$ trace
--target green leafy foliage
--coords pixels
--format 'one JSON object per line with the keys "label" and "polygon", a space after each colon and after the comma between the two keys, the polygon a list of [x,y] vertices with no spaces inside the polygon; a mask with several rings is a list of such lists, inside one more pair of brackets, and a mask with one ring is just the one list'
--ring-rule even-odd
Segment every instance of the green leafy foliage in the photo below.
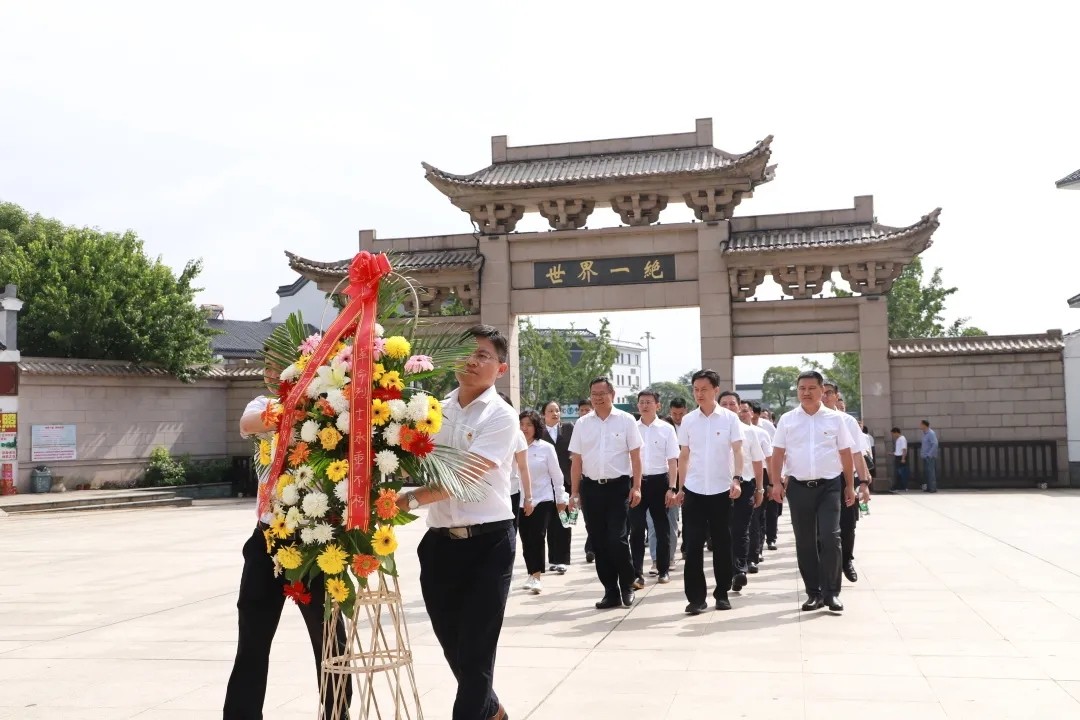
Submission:
{"label": "green leafy foliage", "polygon": [[[518,343],[521,384],[521,408],[539,408],[553,399],[563,404],[572,403],[588,395],[589,382],[598,376],[609,375],[619,352],[612,343],[608,319],[602,319],[599,333],[595,339],[573,336],[569,340],[565,334],[537,329],[528,318],[521,318],[518,325]],[[579,354],[577,362],[572,362],[572,356],[575,352]]]}
{"label": "green leafy foliage", "polygon": [[782,412],[793,405],[796,395],[795,390],[798,376],[800,372],[799,368],[792,366],[774,366],[767,369],[763,377],[762,399],[765,406],[778,412]]}
{"label": "green leafy foliage", "polygon": [[667,414],[670,407],[670,402],[673,398],[678,397],[686,400],[688,407],[693,408],[695,404],[690,384],[669,381],[653,382],[648,388],[660,394],[661,410],[661,414]]}
{"label": "green leafy foliage", "polygon": [[181,379],[190,380],[204,373],[212,360],[209,339],[213,336],[202,311],[192,302],[198,289],[191,285],[201,270],[201,261],[190,261],[178,276],[160,260],[147,257],[142,242],[134,232],[115,233],[63,225],[59,221],[29,214],[12,203],[0,203],[0,286],[13,282],[26,304],[20,315],[20,348],[25,355],[68,358],[109,359],[160,365]]}
{"label": "green leafy foliage", "polygon": [[136,486],[142,487],[177,486],[185,483],[184,465],[179,461],[172,458],[167,448],[158,446],[151,453],[145,474]]}

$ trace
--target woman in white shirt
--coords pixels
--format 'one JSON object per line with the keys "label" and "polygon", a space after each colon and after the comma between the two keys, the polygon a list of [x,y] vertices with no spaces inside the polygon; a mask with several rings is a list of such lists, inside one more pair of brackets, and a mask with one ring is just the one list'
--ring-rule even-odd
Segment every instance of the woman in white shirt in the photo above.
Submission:
{"label": "woman in white shirt", "polygon": [[533,512],[522,517],[520,526],[523,554],[529,576],[523,588],[539,595],[541,588],[540,577],[545,568],[545,544],[549,519],[554,513],[550,510],[553,502],[560,511],[565,510],[569,498],[563,484],[563,478],[554,445],[540,439],[544,430],[544,424],[537,411],[529,410],[519,414],[521,430],[528,444],[528,464],[533,504]]}

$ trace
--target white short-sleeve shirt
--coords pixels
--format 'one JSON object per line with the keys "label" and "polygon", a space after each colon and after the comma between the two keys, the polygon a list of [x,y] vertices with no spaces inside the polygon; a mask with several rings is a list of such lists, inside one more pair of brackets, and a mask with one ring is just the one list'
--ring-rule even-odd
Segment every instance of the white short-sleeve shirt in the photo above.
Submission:
{"label": "white short-sleeve shirt", "polygon": [[631,414],[613,407],[606,419],[602,419],[593,411],[580,418],[575,425],[568,450],[581,456],[583,476],[593,480],[610,479],[631,475],[632,469],[629,452],[642,446],[643,442],[637,427],[637,422]]}
{"label": "white short-sleeve shirt", "polygon": [[705,415],[699,407],[686,415],[681,423],[678,434],[679,444],[690,449],[684,484],[685,489],[698,494],[715,495],[730,491],[732,480],[731,466],[733,462],[732,446],[743,441],[742,425],[737,415],[724,407],[716,406],[710,415]]}
{"label": "white short-sleeve shirt", "polygon": [[434,438],[435,443],[470,452],[486,459],[495,465],[480,478],[485,492],[481,500],[474,502],[464,502],[455,498],[448,498],[431,504],[427,517],[428,527],[459,527],[512,519],[514,515],[510,503],[510,476],[517,436],[521,433],[517,412],[499,396],[494,387],[490,387],[465,407],[461,407],[458,401],[459,390],[452,391],[442,404],[444,418],[442,428]]}
{"label": "white short-sleeve shirt", "polygon": [[743,467],[740,472],[735,472],[733,467],[734,461],[734,454],[732,454],[731,460],[733,475],[737,474],[741,475],[744,481],[755,481],[753,462],[764,462],[766,456],[759,438],[756,433],[757,428],[744,423],[740,426],[743,434]]}
{"label": "white short-sleeve shirt", "polygon": [[801,405],[782,415],[773,439],[773,447],[785,450],[785,473],[801,481],[827,479],[843,474],[839,451],[856,447],[850,436],[844,417],[851,417],[821,405],[813,415],[807,414]]}
{"label": "white short-sleeve shirt", "polygon": [[904,451],[908,449],[908,444],[905,436],[899,435],[895,441],[894,456],[898,457],[902,456]]}
{"label": "white short-sleeve shirt", "polygon": [[642,469],[643,475],[654,475],[661,474],[668,475],[668,460],[679,458],[679,446],[675,430],[669,423],[657,418],[649,425],[644,424],[640,419],[636,422],[643,442],[642,451]]}
{"label": "white short-sleeve shirt", "polygon": [[[244,416],[251,414],[260,414],[270,405],[268,396],[259,395],[247,404],[242,414]],[[269,466],[262,468],[256,464],[259,490],[260,495],[262,491],[263,485],[267,482],[270,470]],[[248,439],[254,437],[260,439],[270,440],[273,436],[273,431],[251,434],[247,434],[241,431],[241,438]],[[260,522],[270,523],[273,518],[273,513],[268,511],[258,518]],[[258,515],[258,505],[256,505],[256,512]],[[258,457],[257,449],[254,456]]]}
{"label": "white short-sleeve shirt", "polygon": [[516,458],[517,453],[527,450],[528,443],[523,433],[519,430],[515,443],[513,452],[515,456],[511,463],[511,474],[510,478],[511,488],[511,495],[522,492],[520,472]]}
{"label": "white short-sleeve shirt", "polygon": [[568,502],[568,494],[564,487],[561,469],[559,465],[558,458],[554,445],[543,440],[536,440],[528,446],[528,461],[531,484],[532,497],[534,505],[547,501],[553,501],[560,505]]}

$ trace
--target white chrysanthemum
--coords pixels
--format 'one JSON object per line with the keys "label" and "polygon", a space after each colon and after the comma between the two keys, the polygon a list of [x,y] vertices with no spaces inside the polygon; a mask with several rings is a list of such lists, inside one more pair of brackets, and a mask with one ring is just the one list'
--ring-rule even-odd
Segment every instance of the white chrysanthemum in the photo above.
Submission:
{"label": "white chrysanthemum", "polygon": [[339,482],[335,484],[334,491],[335,497],[342,503],[347,503],[348,499],[349,486],[348,482]]}
{"label": "white chrysanthemum", "polygon": [[426,419],[429,412],[429,405],[428,396],[423,393],[416,393],[410,400],[408,404],[408,417],[411,421],[416,422]]}
{"label": "white chrysanthemum", "polygon": [[328,497],[323,493],[318,491],[314,491],[307,494],[304,498],[302,503],[304,514],[310,517],[316,518],[324,516],[329,508],[329,504]]}
{"label": "white chrysanthemum", "polygon": [[278,559],[275,554],[273,557],[273,576],[276,578],[280,576],[283,571],[283,567]]}
{"label": "white chrysanthemum", "polygon": [[407,404],[403,400],[397,399],[388,402],[392,420],[399,422],[406,419],[408,408]]}
{"label": "white chrysanthemum", "polygon": [[396,446],[400,444],[400,433],[402,426],[400,423],[392,422],[383,430],[383,438],[388,445],[392,446]]}
{"label": "white chrysanthemum", "polygon": [[281,499],[283,504],[289,506],[295,506],[299,500],[299,490],[295,484],[290,484],[282,490]]}
{"label": "white chrysanthemum", "polygon": [[309,419],[301,425],[300,436],[303,441],[307,443],[311,443],[315,442],[318,436],[319,427],[318,423],[314,420]]}
{"label": "white chrysanthemum", "polygon": [[380,323],[375,323],[375,335],[378,337],[383,337],[385,332],[383,327]]}
{"label": "white chrysanthemum", "polygon": [[286,511],[285,507],[280,501],[274,500],[272,507],[272,511],[274,515],[284,515]]}
{"label": "white chrysanthemum", "polygon": [[384,476],[389,475],[396,471],[399,465],[398,455],[393,450],[382,450],[376,454],[375,461],[379,469]]}
{"label": "white chrysanthemum", "polygon": [[317,399],[324,391],[323,381],[317,376],[311,379],[311,381],[305,392],[306,396],[310,399]]}
{"label": "white chrysanthemum", "polygon": [[301,490],[306,490],[310,488],[314,477],[314,471],[312,467],[308,465],[301,465],[293,470],[292,474],[295,480],[296,487]]}
{"label": "white chrysanthemum", "polygon": [[280,381],[291,382],[295,380],[299,376],[300,372],[296,365],[297,364],[291,364],[280,373],[279,377]]}
{"label": "white chrysanthemum", "polygon": [[333,527],[327,523],[321,522],[314,526],[312,535],[315,542],[321,544],[325,544],[331,542],[333,539]]}
{"label": "white chrysanthemum", "polygon": [[350,422],[350,415],[346,411],[337,416],[335,424],[336,428],[343,434],[349,434]]}
{"label": "white chrysanthemum", "polygon": [[301,529],[300,534],[301,542],[305,544],[312,544],[314,541],[314,529],[310,527],[305,527]]}
{"label": "white chrysanthemum", "polygon": [[291,507],[286,515],[285,520],[286,526],[290,531],[294,531],[302,522],[303,518],[299,508],[295,507]]}
{"label": "white chrysanthemum", "polygon": [[349,398],[341,390],[336,388],[330,390],[327,394],[327,401],[333,409],[336,414],[344,413],[349,410],[350,404]]}

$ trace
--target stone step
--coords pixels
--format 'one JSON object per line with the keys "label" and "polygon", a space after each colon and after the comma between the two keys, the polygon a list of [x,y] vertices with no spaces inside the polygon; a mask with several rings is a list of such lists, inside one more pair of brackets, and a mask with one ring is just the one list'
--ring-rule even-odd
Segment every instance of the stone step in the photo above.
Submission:
{"label": "stone step", "polygon": [[119,502],[109,502],[89,504],[75,504],[59,507],[42,508],[41,506],[30,506],[25,509],[14,510],[10,508],[6,509],[9,515],[29,515],[66,513],[80,511],[98,511],[117,510],[140,509],[166,507],[187,507],[192,505],[192,498],[175,496],[173,497]]}
{"label": "stone step", "polygon": [[172,489],[150,489],[144,490],[98,491],[70,491],[65,493],[31,494],[4,497],[0,507],[9,514],[17,514],[35,512],[65,511],[74,509],[97,508],[103,505],[114,506],[130,505],[142,507],[149,501],[185,500],[184,505],[190,505],[190,498],[179,498]]}

